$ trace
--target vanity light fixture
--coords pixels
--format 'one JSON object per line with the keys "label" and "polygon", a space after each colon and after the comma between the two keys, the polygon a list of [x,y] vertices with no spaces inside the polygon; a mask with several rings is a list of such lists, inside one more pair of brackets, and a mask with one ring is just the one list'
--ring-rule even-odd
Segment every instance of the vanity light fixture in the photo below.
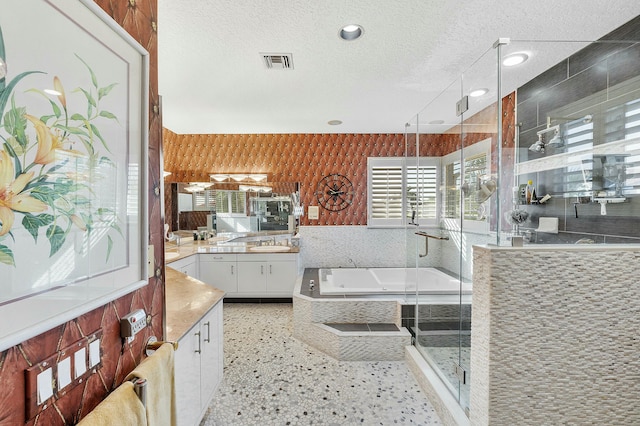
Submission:
{"label": "vanity light fixture", "polygon": [[252,174],[248,175],[249,179],[259,182],[263,181],[267,179],[267,175],[265,174]]}
{"label": "vanity light fixture", "polygon": [[249,192],[263,192],[265,193],[272,192],[272,188],[268,186],[259,186],[243,185],[239,185],[239,189],[240,191]]}
{"label": "vanity light fixture", "polygon": [[229,179],[229,175],[227,174],[213,174],[209,176],[211,177],[210,178],[218,182],[221,182],[226,180]]}
{"label": "vanity light fixture", "polygon": [[485,88],[479,88],[481,89],[476,89],[472,90],[469,94],[470,97],[479,97],[484,95],[489,92],[489,89]]}
{"label": "vanity light fixture", "polygon": [[361,37],[364,31],[362,26],[355,24],[346,25],[340,29],[339,34],[340,38],[346,41],[352,41],[357,39]]}
{"label": "vanity light fixture", "polygon": [[259,182],[266,181],[269,175],[262,173],[249,173],[251,174],[241,173],[236,174],[234,173],[229,173],[223,174],[217,173],[219,174],[209,174],[210,178],[217,182],[223,182],[231,179],[236,182],[240,182],[248,180]]}
{"label": "vanity light fixture", "polygon": [[522,52],[517,52],[519,53],[515,53],[505,56],[503,59],[502,64],[507,67],[515,66],[521,64],[526,61],[529,57],[530,56],[526,53]]}
{"label": "vanity light fixture", "polygon": [[190,182],[188,186],[183,189],[189,192],[201,192],[205,190],[210,187],[211,187],[211,184],[203,182]]}
{"label": "vanity light fixture", "polygon": [[237,182],[243,181],[244,180],[248,178],[248,176],[244,174],[230,174],[229,177],[233,180]]}

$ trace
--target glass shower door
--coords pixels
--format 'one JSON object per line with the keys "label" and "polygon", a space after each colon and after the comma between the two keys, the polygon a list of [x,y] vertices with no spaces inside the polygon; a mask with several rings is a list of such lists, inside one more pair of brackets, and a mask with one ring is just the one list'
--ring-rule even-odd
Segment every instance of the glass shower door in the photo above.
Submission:
{"label": "glass shower door", "polygon": [[[500,148],[498,130],[498,119],[501,109],[498,79],[497,54],[496,49],[490,49],[464,73],[416,116],[412,126],[415,149],[407,154],[420,164],[436,156],[439,160],[438,205],[438,221],[430,226],[422,226],[422,218],[408,233],[413,231],[413,238],[408,238],[414,245],[414,263],[416,268],[415,311],[415,345],[459,402],[462,408],[468,411],[470,406],[471,358],[471,329],[473,274],[473,245],[496,243],[499,209],[496,192],[498,187]],[[434,289],[432,284],[442,272],[449,277],[449,289]],[[432,268],[430,275],[425,268]]]}
{"label": "glass shower door", "polygon": [[[461,228],[460,177],[461,126],[461,117],[456,114],[456,104],[461,98],[462,81],[458,79],[420,112],[411,123],[411,131],[415,146],[408,154],[408,158],[420,165],[425,165],[437,159],[437,189],[435,196],[437,203],[436,220],[430,222],[418,215],[417,225],[409,226],[407,230],[408,252],[416,272],[416,286],[412,289],[415,300],[415,318],[413,330],[415,335],[415,346],[454,396],[460,398],[461,382],[457,376],[460,357],[460,282],[461,254],[459,245]],[[440,281],[440,288],[433,286]]]}

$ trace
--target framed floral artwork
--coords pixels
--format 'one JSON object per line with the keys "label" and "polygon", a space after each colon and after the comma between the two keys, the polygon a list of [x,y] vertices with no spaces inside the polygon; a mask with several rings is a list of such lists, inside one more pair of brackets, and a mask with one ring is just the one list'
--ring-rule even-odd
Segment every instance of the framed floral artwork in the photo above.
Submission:
{"label": "framed floral artwork", "polygon": [[0,17],[0,317],[21,320],[0,322],[0,350],[78,316],[146,284],[147,209],[148,53],[92,1],[5,0]]}

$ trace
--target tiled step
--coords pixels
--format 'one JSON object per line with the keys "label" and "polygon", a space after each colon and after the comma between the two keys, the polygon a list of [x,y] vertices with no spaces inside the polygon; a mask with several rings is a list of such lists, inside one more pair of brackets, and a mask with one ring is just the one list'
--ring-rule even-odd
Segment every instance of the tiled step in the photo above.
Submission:
{"label": "tiled step", "polygon": [[339,360],[348,361],[396,361],[404,359],[404,347],[411,344],[411,335],[407,329],[391,323],[317,323],[315,327],[313,346],[317,348]]}
{"label": "tiled step", "polygon": [[328,326],[334,328],[339,331],[348,332],[368,332],[391,331],[401,331],[395,324],[389,323],[324,323]]}

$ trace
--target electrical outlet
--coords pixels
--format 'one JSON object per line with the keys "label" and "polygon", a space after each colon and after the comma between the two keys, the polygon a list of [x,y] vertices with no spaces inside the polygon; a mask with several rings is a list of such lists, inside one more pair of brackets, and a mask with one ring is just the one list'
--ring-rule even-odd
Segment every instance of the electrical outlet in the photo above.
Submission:
{"label": "electrical outlet", "polygon": [[154,247],[153,245],[149,245],[148,247],[147,264],[147,274],[148,278],[152,278],[155,274]]}

